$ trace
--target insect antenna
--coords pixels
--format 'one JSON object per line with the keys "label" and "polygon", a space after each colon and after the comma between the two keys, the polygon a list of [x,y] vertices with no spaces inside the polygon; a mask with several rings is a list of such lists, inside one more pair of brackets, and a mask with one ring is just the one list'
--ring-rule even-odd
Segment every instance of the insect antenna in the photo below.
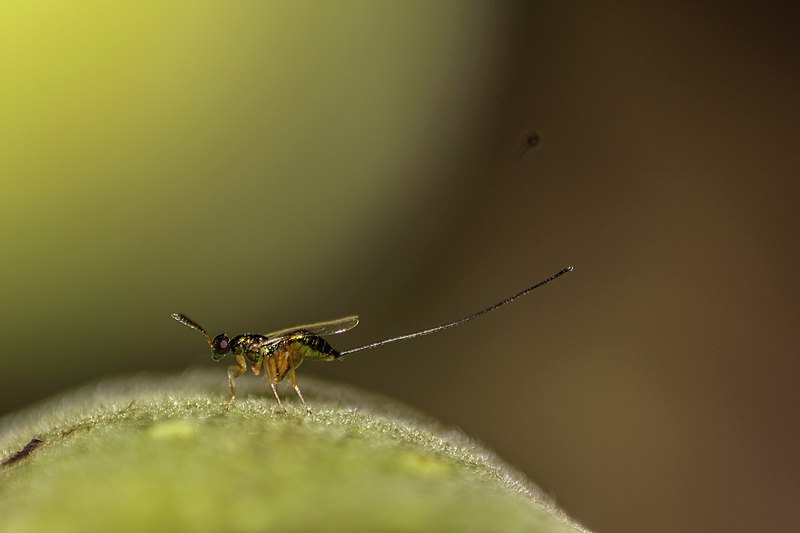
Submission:
{"label": "insect antenna", "polygon": [[373,348],[398,341],[410,339],[427,335],[457,326],[495,310],[519,298],[573,270],[573,266],[569,266],[530,287],[523,290],[495,304],[455,321],[420,331],[413,333],[387,339],[356,348],[340,352],[340,356],[344,356],[356,352]]}
{"label": "insect antenna", "polygon": [[200,325],[184,315],[176,313],[173,313],[171,316],[177,321],[186,326],[199,332],[206,338],[207,342],[210,347],[212,344],[212,340],[207,332]]}

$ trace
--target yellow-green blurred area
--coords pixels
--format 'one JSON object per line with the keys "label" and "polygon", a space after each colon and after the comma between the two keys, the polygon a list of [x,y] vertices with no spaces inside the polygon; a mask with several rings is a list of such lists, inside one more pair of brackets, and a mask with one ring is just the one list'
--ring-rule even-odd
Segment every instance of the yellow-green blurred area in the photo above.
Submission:
{"label": "yellow-green blurred area", "polygon": [[[797,16],[788,4],[677,3],[439,2],[35,2],[0,2],[0,335],[0,415],[104,376],[212,365],[202,338],[171,320],[170,313],[184,312],[212,332],[265,331],[357,313],[362,324],[330,342],[340,350],[452,320],[501,299],[571,263],[575,272],[500,311],[458,329],[354,355],[340,364],[305,363],[299,376],[314,374],[385,393],[470,432],[526,473],[577,519],[597,531],[789,531],[800,522],[798,441],[800,292],[796,276],[800,121]],[[534,130],[542,142],[527,150],[525,140]],[[227,390],[224,365],[219,364],[221,398]]]}
{"label": "yellow-green blurred area", "polygon": [[447,140],[474,137],[488,115],[484,92],[498,90],[492,49],[501,47],[508,13],[491,6],[448,4],[209,2],[110,3],[106,2],[4,2],[0,8],[2,177],[3,305],[1,321],[16,346],[4,352],[3,405],[6,411],[42,396],[37,388],[57,389],[111,372],[180,367],[191,361],[185,351],[200,347],[169,319],[169,312],[184,311],[210,327],[274,329],[283,321],[306,322],[352,313],[366,293],[375,295],[374,310],[396,298],[395,283],[415,284],[414,278],[427,262],[431,243],[443,237],[443,228],[455,226],[453,201],[465,201],[469,192],[449,194],[454,175],[440,177],[463,148]]}

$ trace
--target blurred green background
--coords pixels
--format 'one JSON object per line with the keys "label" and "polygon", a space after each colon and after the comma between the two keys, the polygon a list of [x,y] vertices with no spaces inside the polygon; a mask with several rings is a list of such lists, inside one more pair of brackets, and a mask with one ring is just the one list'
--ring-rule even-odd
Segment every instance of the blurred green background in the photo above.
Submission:
{"label": "blurred green background", "polygon": [[[3,259],[0,274],[0,415],[104,376],[212,365],[201,339],[168,318],[171,312],[185,312],[213,332],[261,331],[357,313],[362,325],[332,343],[341,350],[464,316],[572,263],[577,271],[512,306],[457,330],[356,355],[339,364],[305,364],[299,376],[314,374],[394,396],[481,439],[542,486],[573,516],[596,531],[788,531],[800,521],[798,442],[798,283],[796,277],[800,116],[797,17],[788,3],[743,4],[500,2],[35,2],[6,0],[0,6],[0,225]],[[523,146],[532,130],[542,139],[534,149]],[[220,394],[227,393],[224,366],[220,365]]]}

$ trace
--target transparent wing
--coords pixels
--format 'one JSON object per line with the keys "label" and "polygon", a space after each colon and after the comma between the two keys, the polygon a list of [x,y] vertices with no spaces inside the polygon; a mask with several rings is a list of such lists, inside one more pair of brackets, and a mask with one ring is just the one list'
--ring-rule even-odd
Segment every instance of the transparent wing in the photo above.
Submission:
{"label": "transparent wing", "polygon": [[277,337],[282,337],[298,331],[305,331],[315,335],[323,336],[339,334],[347,331],[353,328],[359,323],[359,319],[357,315],[354,315],[333,320],[295,326],[264,334],[271,340]]}

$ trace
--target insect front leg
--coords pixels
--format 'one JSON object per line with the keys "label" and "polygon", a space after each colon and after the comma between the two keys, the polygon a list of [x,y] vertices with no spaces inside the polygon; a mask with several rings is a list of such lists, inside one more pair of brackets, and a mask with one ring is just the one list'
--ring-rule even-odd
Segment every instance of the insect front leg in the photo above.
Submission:
{"label": "insect front leg", "polygon": [[229,365],[227,369],[231,394],[229,405],[234,404],[236,393],[236,388],[235,379],[245,373],[247,369],[245,358],[241,353],[235,356],[238,365]]}

